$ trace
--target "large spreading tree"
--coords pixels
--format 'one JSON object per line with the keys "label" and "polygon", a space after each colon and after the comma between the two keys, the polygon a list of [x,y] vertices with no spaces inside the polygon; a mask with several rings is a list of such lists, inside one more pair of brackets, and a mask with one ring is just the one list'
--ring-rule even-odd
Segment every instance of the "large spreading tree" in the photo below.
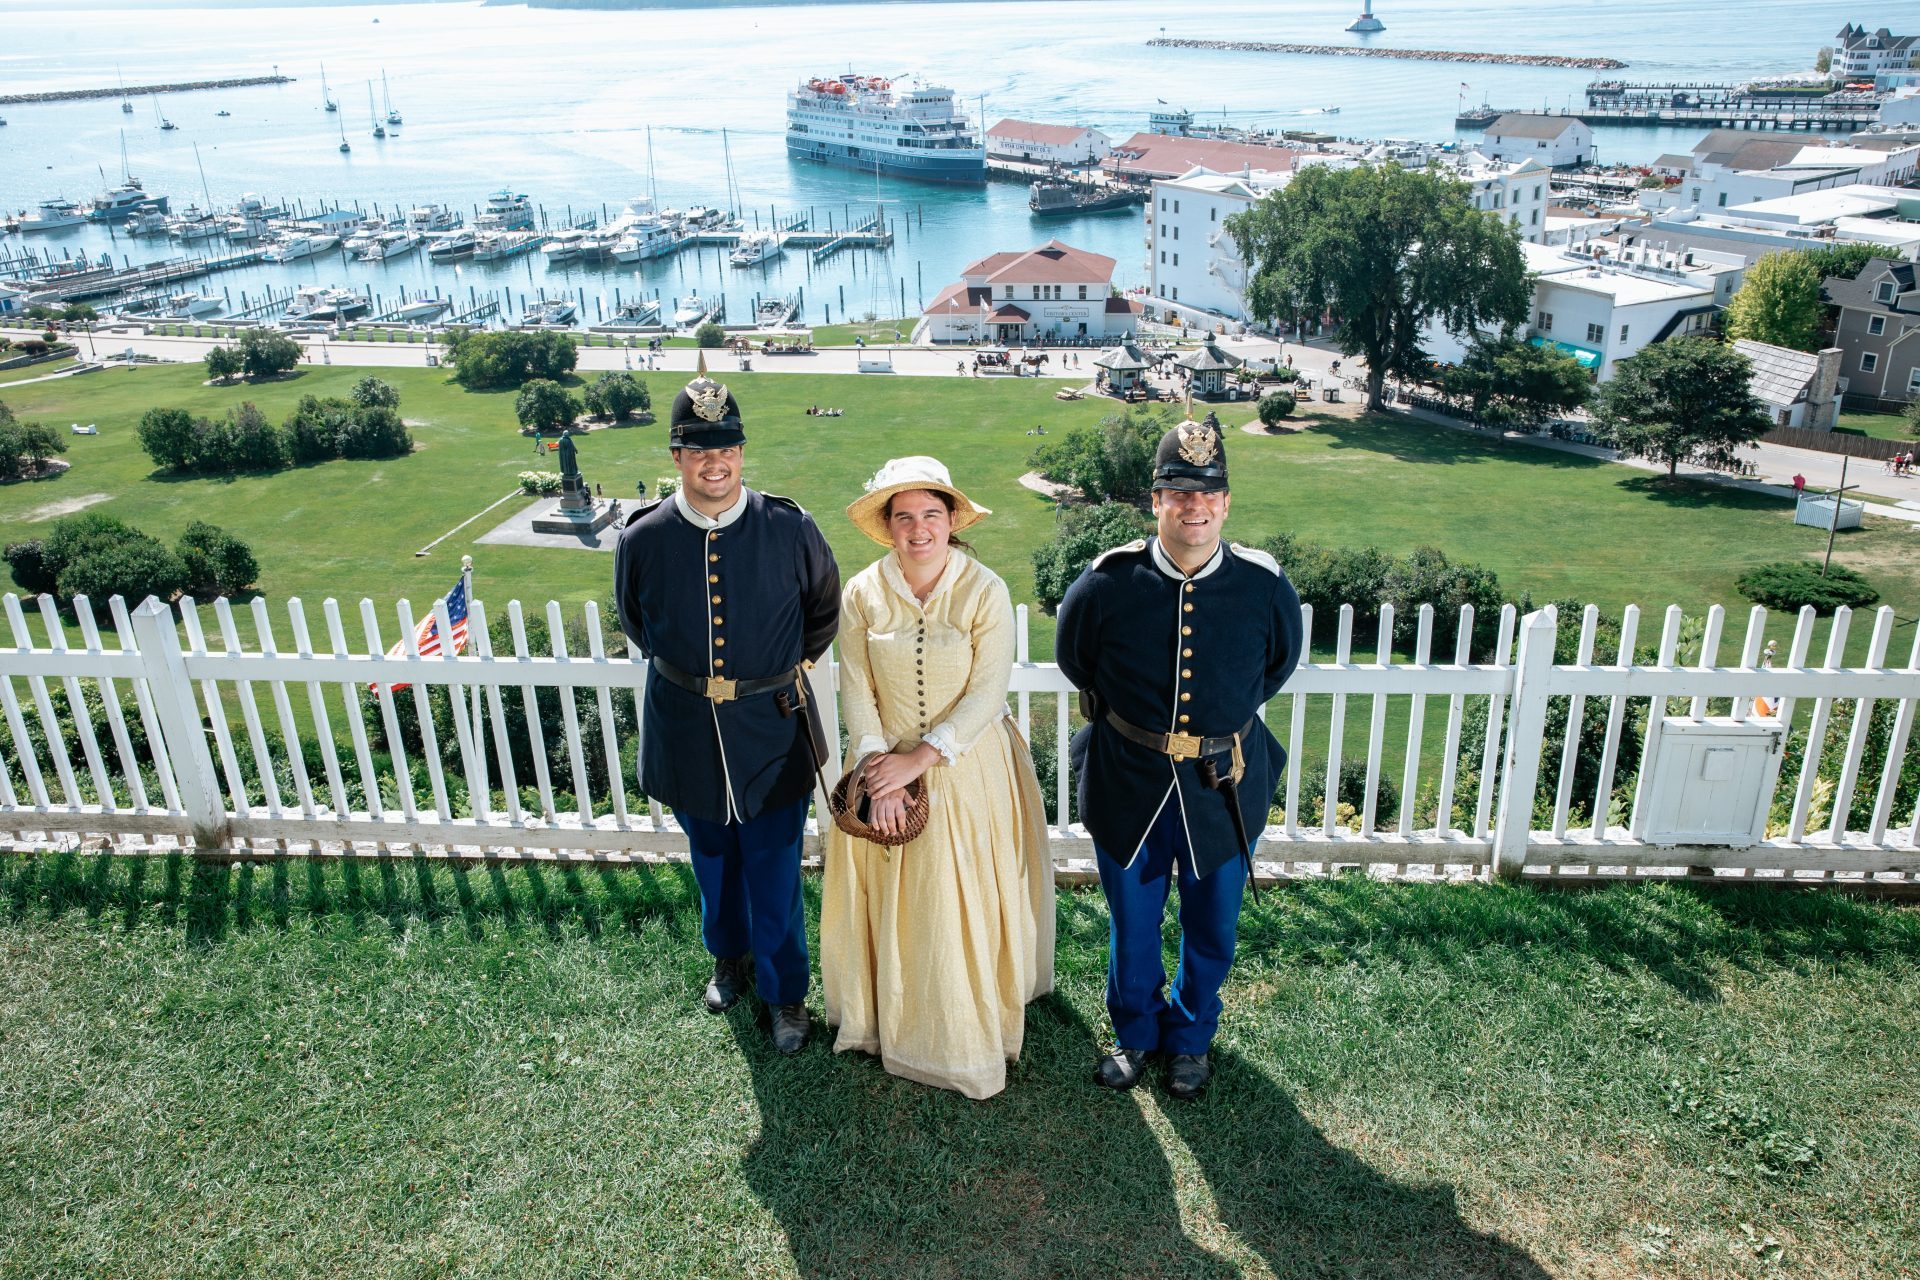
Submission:
{"label": "large spreading tree", "polygon": [[1531,308],[1531,288],[1516,232],[1500,215],[1475,209],[1466,186],[1437,172],[1368,165],[1346,170],[1312,166],[1226,224],[1251,272],[1246,298],[1254,317],[1270,324],[1303,312],[1332,312],[1342,352],[1366,359],[1368,407],[1380,408],[1387,376],[1413,376],[1427,360],[1419,340],[1431,320],[1457,335],[1512,328],[1526,321]]}
{"label": "large spreading tree", "polygon": [[1682,462],[1725,468],[1737,460],[1737,449],[1751,443],[1773,425],[1762,405],[1751,393],[1751,362],[1735,349],[1706,337],[1683,337],[1653,344],[1616,364],[1613,378],[1597,387],[1591,405],[1597,434],[1623,453],[1664,464],[1671,479]]}
{"label": "large spreading tree", "polygon": [[1752,340],[1802,351],[1817,350],[1826,307],[1821,298],[1822,276],[1811,254],[1797,251],[1778,251],[1761,256],[1748,270],[1743,283],[1728,305],[1727,332],[1731,338]]}

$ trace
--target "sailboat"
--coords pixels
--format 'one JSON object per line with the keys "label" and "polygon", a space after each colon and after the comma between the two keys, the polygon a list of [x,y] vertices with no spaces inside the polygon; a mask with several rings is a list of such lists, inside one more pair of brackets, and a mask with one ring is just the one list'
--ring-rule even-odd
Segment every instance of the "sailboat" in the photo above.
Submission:
{"label": "sailboat", "polygon": [[387,81],[387,75],[383,67],[382,76],[382,94],[386,109],[386,122],[389,127],[397,128],[402,125],[403,119],[399,112],[393,108]]}
{"label": "sailboat", "polygon": [[342,120],[339,125],[341,131],[340,136],[340,141],[338,150],[342,153],[348,153],[352,150],[350,144],[346,138],[344,132],[344,123]]}
{"label": "sailboat", "polygon": [[370,115],[373,123],[372,135],[377,139],[385,139],[386,131],[380,121],[374,102],[370,79],[367,83]]}
{"label": "sailboat", "polygon": [[335,113],[338,109],[337,104],[331,96],[327,83],[323,62],[320,66],[321,72],[324,110],[329,113]]}
{"label": "sailboat", "polygon": [[157,93],[153,100],[158,127],[164,131],[171,131],[177,129],[176,125],[164,116],[160,108]]}
{"label": "sailboat", "polygon": [[132,114],[134,110],[133,105],[127,95],[124,86],[124,77],[118,64],[116,64],[116,78],[119,85],[122,100],[119,106],[124,114]]}

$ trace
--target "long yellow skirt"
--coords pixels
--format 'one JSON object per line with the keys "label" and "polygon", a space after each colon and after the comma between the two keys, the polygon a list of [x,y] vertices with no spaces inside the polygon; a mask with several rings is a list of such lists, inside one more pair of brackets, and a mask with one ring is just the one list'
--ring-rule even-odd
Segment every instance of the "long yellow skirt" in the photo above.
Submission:
{"label": "long yellow skirt", "polygon": [[827,1020],[839,1028],[834,1050],[876,1053],[890,1073],[976,1098],[988,1098],[1005,1087],[1007,1062],[1017,1059],[1023,1040],[1025,1003],[1052,990],[1055,916],[1052,866],[1041,796],[1026,745],[1012,719],[1002,719],[952,766],[937,765],[923,775],[929,787],[929,822],[920,838],[893,850],[830,829],[825,856],[820,952]]}

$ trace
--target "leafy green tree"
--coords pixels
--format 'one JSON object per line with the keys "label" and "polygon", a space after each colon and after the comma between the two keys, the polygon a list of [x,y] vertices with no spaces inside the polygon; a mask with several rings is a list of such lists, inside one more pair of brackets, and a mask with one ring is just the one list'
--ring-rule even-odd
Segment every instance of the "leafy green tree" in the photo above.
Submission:
{"label": "leafy green tree", "polygon": [[515,414],[521,426],[541,433],[558,431],[570,426],[580,413],[580,403],[557,383],[543,379],[535,379],[525,383],[515,398]]}
{"label": "leafy green tree", "polygon": [[66,305],[60,312],[60,319],[70,323],[83,323],[90,322],[98,318],[98,314],[94,307],[84,302],[77,302]]}
{"label": "leafy green tree", "polygon": [[396,409],[380,406],[357,407],[352,414],[347,428],[338,438],[339,456],[351,459],[371,459],[406,456],[413,450],[413,437]]}
{"label": "leafy green tree", "polygon": [[592,414],[609,417],[615,421],[624,421],[637,412],[649,409],[651,404],[650,392],[645,383],[630,373],[619,371],[604,374],[586,388],[585,405]]}
{"label": "leafy green tree", "polygon": [[66,440],[55,429],[36,422],[16,422],[9,413],[0,423],[0,478],[12,479],[36,473],[51,456],[68,451]]}
{"label": "leafy green tree", "polygon": [[1763,256],[1747,270],[1743,284],[1728,306],[1727,333],[1731,338],[1752,340],[1803,351],[1816,350],[1825,309],[1821,296],[1821,276],[1808,254],[1792,251],[1779,251]]}
{"label": "leafy green tree", "polygon": [[1912,435],[1920,436],[1920,399],[1916,399],[1907,403],[1903,411],[1903,417],[1907,432]]}
{"label": "leafy green tree", "polygon": [[1767,431],[1773,424],[1750,388],[1751,363],[1735,349],[1704,337],[1682,337],[1650,345],[1616,365],[1614,377],[1597,388],[1592,403],[1596,432],[1621,452],[1665,464],[1670,480],[1682,461],[1723,468],[1737,460],[1737,450]]}
{"label": "leafy green tree", "polygon": [[1861,270],[1876,257],[1885,256],[1886,250],[1879,246],[1849,242],[1843,243],[1837,242],[1804,251],[1804,255],[1813,265],[1816,275],[1821,279],[1836,277],[1851,280],[1857,278]]}
{"label": "leafy green tree", "polygon": [[1028,463],[1050,482],[1072,486],[1088,501],[1134,503],[1145,499],[1152,481],[1153,459],[1159,440],[1173,423],[1168,411],[1130,408],[1106,417],[1093,427],[1075,429],[1057,441],[1036,448]]}
{"label": "leafy green tree", "polygon": [[1136,507],[1124,503],[1106,502],[1091,506],[1070,508],[1059,518],[1053,540],[1033,552],[1036,595],[1044,612],[1054,613],[1069,587],[1100,553],[1153,533],[1154,521]]}
{"label": "leafy green tree", "polygon": [[1461,362],[1446,373],[1447,392],[1469,402],[1477,419],[1497,418],[1536,427],[1585,403],[1592,389],[1592,376],[1574,357],[1554,348],[1538,346],[1509,337],[1476,340]]}
{"label": "leafy green tree", "polygon": [[393,385],[377,377],[370,376],[357,380],[350,393],[350,397],[354,404],[363,408],[397,409],[400,403],[400,393]]}
{"label": "leafy green tree", "polygon": [[1290,390],[1275,390],[1261,397],[1257,406],[1257,413],[1260,421],[1269,428],[1276,428],[1288,417],[1292,414],[1297,405],[1297,399]]}
{"label": "leafy green tree", "polygon": [[136,428],[141,447],[158,466],[177,470],[190,469],[196,454],[196,434],[193,416],[185,409],[155,407],[144,412]]}
{"label": "leafy green tree", "polygon": [[245,375],[254,380],[292,371],[298,366],[302,353],[301,346],[289,336],[260,328],[251,328],[242,333],[239,344]]}
{"label": "leafy green tree", "polygon": [[253,402],[247,401],[229,412],[227,421],[220,425],[221,457],[203,456],[197,469],[219,471],[267,471],[281,469],[291,461],[289,446],[283,435]]}
{"label": "leafy green tree", "polygon": [[535,332],[504,331],[500,332],[458,331],[448,339],[449,359],[455,366],[454,379],[466,388],[479,390],[517,386],[531,379],[558,380],[575,369],[579,353],[571,336],[554,329]]}
{"label": "leafy green tree", "polygon": [[258,578],[259,569],[255,556],[245,543],[223,530],[199,520],[188,525],[177,545],[177,551],[186,571],[188,588],[197,596],[230,595],[244,589]]}
{"label": "leafy green tree", "polygon": [[356,408],[352,402],[336,397],[317,397],[308,395],[301,398],[294,410],[283,422],[283,432],[288,441],[292,461],[297,464],[317,462],[342,456],[342,439],[352,432]]}
{"label": "leafy green tree", "polygon": [[1427,360],[1419,345],[1424,328],[1436,318],[1448,332],[1461,335],[1487,329],[1510,329],[1528,318],[1531,290],[1516,231],[1499,216],[1474,209],[1466,186],[1435,171],[1411,171],[1389,164],[1338,170],[1314,165],[1225,224],[1252,273],[1246,300],[1256,318],[1272,324],[1300,313],[1333,312],[1340,350],[1366,359],[1368,407],[1381,408],[1386,377],[1416,375]]}
{"label": "leafy green tree", "polygon": [[245,372],[245,357],[238,348],[227,346],[216,346],[206,353],[205,362],[209,377],[223,384]]}
{"label": "leafy green tree", "polygon": [[725,330],[717,323],[709,320],[698,326],[693,335],[698,347],[709,349],[723,347],[726,340]]}

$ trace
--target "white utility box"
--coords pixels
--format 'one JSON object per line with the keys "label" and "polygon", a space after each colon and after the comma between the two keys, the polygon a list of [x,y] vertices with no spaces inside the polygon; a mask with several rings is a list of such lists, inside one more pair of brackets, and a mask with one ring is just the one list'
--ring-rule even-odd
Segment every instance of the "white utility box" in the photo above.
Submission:
{"label": "white utility box", "polygon": [[1764,839],[1767,818],[1783,753],[1785,728],[1777,719],[1664,717],[1651,760],[1642,763],[1649,771],[1642,839],[1655,846],[1694,845],[1749,846]]}

